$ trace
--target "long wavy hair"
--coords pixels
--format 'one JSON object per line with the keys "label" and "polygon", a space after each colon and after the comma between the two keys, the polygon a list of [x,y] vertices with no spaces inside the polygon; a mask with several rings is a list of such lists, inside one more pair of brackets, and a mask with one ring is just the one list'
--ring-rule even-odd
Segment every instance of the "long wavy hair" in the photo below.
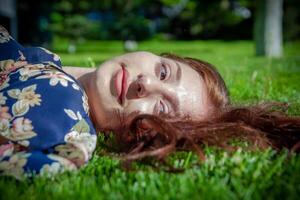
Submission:
{"label": "long wavy hair", "polygon": [[185,57],[184,58],[170,54],[162,54],[162,56],[171,59],[187,64],[197,72],[203,79],[207,88],[209,99],[213,106],[213,111],[205,120],[197,121],[187,117],[182,119],[173,119],[166,116],[158,116],[145,114],[139,115],[134,119],[129,127],[115,131],[117,145],[121,151],[125,153],[124,159],[127,161],[140,160],[147,157],[155,158],[162,161],[171,153],[177,150],[195,151],[201,160],[205,160],[205,155],[203,151],[203,146],[216,146],[231,151],[237,148],[232,141],[236,139],[247,142],[249,148],[254,149],[258,148],[263,149],[271,147],[277,150],[285,148],[291,151],[297,151],[300,147],[300,117],[292,116],[287,115],[288,104],[275,102],[249,106],[234,106],[230,104],[228,92],[224,81],[214,66],[206,62],[197,59]]}

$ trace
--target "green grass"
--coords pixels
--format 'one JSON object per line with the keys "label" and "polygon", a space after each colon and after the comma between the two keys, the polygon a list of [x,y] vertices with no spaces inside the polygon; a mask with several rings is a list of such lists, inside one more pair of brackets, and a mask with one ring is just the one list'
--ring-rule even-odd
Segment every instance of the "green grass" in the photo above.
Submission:
{"label": "green grass", "polygon": [[[200,164],[194,154],[186,153],[177,153],[170,159],[174,166],[186,168],[185,173],[173,174],[138,164],[135,171],[126,171],[121,168],[118,159],[114,156],[103,155],[100,147],[90,163],[76,173],[65,173],[50,179],[39,177],[20,182],[8,177],[0,177],[0,199],[145,199],[278,199],[298,199],[300,194],[300,155],[289,155],[286,151],[278,154],[271,150],[254,152],[238,151],[230,154],[223,151],[206,148],[207,161]],[[262,101],[282,101],[291,103],[290,114],[300,115],[300,42],[286,43],[285,48],[285,57],[278,59],[273,59],[254,56],[254,47],[251,41],[235,41],[231,42],[215,41],[192,41],[188,42],[148,41],[139,43],[139,50],[151,51],[155,53],[170,52],[180,55],[199,58],[212,63],[220,70],[230,90],[232,101],[236,104],[243,104],[256,103]],[[89,66],[92,60],[97,65],[110,57],[124,53],[122,43],[118,41],[100,41],[86,42],[79,45],[77,53],[71,55],[66,53],[67,43],[63,39],[55,42],[53,51],[57,52],[61,57],[64,65],[83,66]]]}

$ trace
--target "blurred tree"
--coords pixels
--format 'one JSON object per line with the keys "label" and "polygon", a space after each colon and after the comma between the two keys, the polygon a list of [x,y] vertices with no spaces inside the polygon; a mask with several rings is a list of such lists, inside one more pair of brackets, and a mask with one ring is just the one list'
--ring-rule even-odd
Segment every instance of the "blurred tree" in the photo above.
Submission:
{"label": "blurred tree", "polygon": [[[259,30],[268,30],[270,35],[275,34],[273,25],[269,25],[277,21],[271,16],[275,13],[273,12],[267,17],[264,2],[268,1],[271,6],[268,10],[272,10],[276,2],[281,2],[284,0],[209,0],[144,0],[71,0],[56,0],[53,5],[53,9],[51,13],[51,27],[55,34],[63,37],[67,37],[74,41],[81,38],[96,39],[145,40],[157,35],[157,38],[192,39],[253,39],[253,17],[252,13],[256,12],[256,20],[255,27]],[[299,0],[285,0],[285,9],[292,12],[286,12],[285,21],[285,35],[286,39],[296,38],[300,35],[299,18]],[[257,41],[272,37],[258,37],[266,33],[260,33],[255,36]],[[272,28],[260,28],[267,24]],[[273,47],[270,47],[268,51],[272,51]],[[266,52],[266,49],[262,48],[262,52]],[[259,44],[265,44],[261,40]],[[268,23],[264,23],[267,18]]]}
{"label": "blurred tree", "polygon": [[94,23],[91,19],[90,21],[85,14],[90,8],[90,4],[85,1],[79,0],[75,3],[75,0],[64,0],[54,4],[53,12],[51,14],[51,29],[58,35],[69,38],[74,41],[79,40],[83,38],[92,30],[96,28],[100,28],[98,24]]}
{"label": "blurred tree", "polygon": [[272,57],[278,57],[282,56],[282,26],[283,4],[283,0],[256,0],[256,12],[254,29],[255,33],[256,53],[258,55],[264,55]]}
{"label": "blurred tree", "polygon": [[283,25],[283,36],[285,41],[288,40],[295,40],[300,39],[300,1],[298,0],[285,0],[284,2],[284,6]]}
{"label": "blurred tree", "polygon": [[[187,39],[195,39],[202,38],[200,39],[220,38],[224,39],[224,37],[233,38],[239,35],[247,35],[243,38],[250,38],[251,36],[250,31],[243,31],[249,27],[249,25],[247,25],[243,28],[242,22],[251,18],[251,11],[246,7],[252,2],[248,0],[213,0],[209,1],[201,0],[161,0],[164,7],[163,10],[165,15],[169,18],[170,24],[169,28],[176,38]],[[237,30],[233,29],[237,26]]]}
{"label": "blurred tree", "polygon": [[151,21],[146,17],[148,5],[155,5],[155,2],[152,2],[144,0],[128,0],[125,2],[122,0],[102,0],[104,1],[94,0],[89,1],[81,0],[65,0],[55,3],[54,11],[52,14],[52,30],[57,34],[64,37],[74,38],[83,38],[87,37],[91,39],[135,39],[140,40],[149,38],[151,36],[150,25]]}

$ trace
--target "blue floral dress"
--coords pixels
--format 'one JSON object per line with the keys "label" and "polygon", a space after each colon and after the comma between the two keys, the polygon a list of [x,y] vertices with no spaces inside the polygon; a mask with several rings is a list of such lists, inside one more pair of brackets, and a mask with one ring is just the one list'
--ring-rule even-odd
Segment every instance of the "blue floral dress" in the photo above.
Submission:
{"label": "blue floral dress", "polygon": [[33,174],[43,174],[52,175],[67,170],[73,170],[85,164],[91,157],[96,145],[96,133],[89,116],[89,109],[87,101],[87,97],[84,91],[72,76],[65,73],[62,69],[59,57],[45,49],[36,47],[32,48],[25,48],[16,42],[7,32],[4,28],[0,26],[0,173],[6,175],[12,175],[19,178]]}

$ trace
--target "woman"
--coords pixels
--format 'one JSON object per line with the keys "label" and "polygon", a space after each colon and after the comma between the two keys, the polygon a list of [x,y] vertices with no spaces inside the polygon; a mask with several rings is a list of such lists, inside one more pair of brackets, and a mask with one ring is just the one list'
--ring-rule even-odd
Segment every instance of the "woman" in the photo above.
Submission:
{"label": "woman", "polygon": [[[0,152],[0,169],[1,173],[18,177],[32,173],[49,174],[80,167],[90,159],[96,144],[96,131],[106,133],[112,131],[116,134],[119,149],[127,153],[126,160],[140,159],[147,156],[154,156],[161,159],[177,148],[184,149],[194,149],[203,160],[204,156],[198,144],[202,143],[227,147],[227,141],[233,137],[240,137],[256,143],[260,147],[271,145],[275,147],[297,147],[299,139],[299,118],[287,117],[283,114],[269,112],[269,107],[258,106],[251,108],[229,108],[229,102],[226,88],[223,80],[215,69],[209,64],[199,60],[168,55],[159,56],[146,52],[137,52],[123,55],[112,59],[104,63],[97,69],[89,69],[69,67],[61,67],[59,57],[44,49],[38,48],[24,48],[11,38],[2,26],[0,32],[0,64],[1,70],[0,101],[1,105],[0,120],[1,145]],[[280,140],[273,138],[280,137],[285,133],[284,139]]]}

